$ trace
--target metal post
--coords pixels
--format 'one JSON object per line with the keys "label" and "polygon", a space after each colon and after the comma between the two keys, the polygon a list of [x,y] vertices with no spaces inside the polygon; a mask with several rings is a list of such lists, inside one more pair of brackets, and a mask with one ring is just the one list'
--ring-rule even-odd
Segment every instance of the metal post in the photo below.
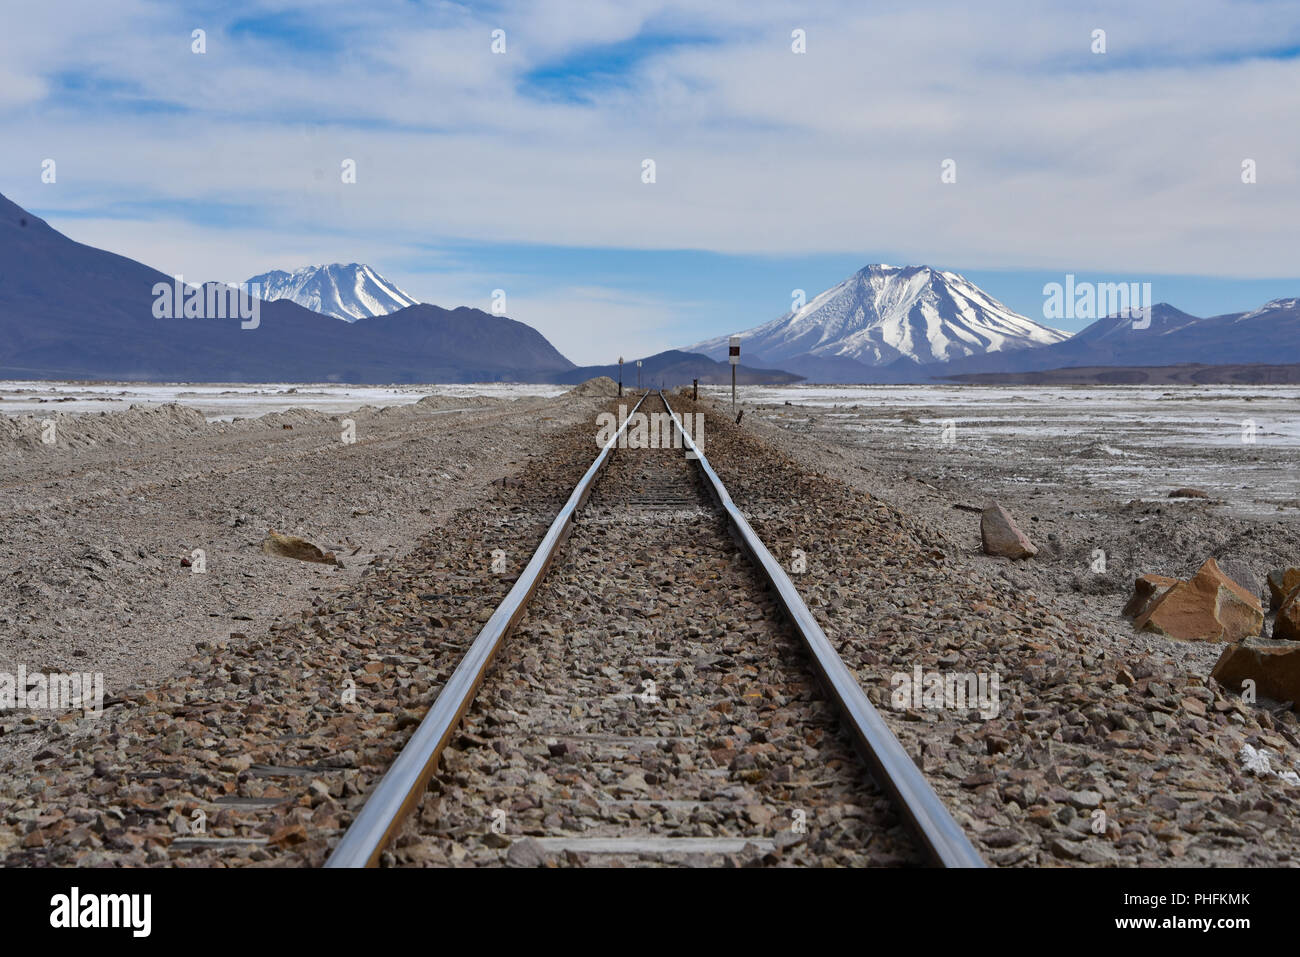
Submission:
{"label": "metal post", "polygon": [[693,380],[693,401],[698,401],[698,377]]}
{"label": "metal post", "polygon": [[624,359],[621,355],[618,359],[619,372],[618,375],[618,397],[622,397],[623,393],[622,374]]}
{"label": "metal post", "polygon": [[641,387],[641,374],[642,360],[637,360],[636,364],[637,368],[637,387],[639,391]]}
{"label": "metal post", "polygon": [[731,364],[732,378],[732,411],[734,414],[736,402],[736,367],[740,361],[740,347],[741,337],[737,335],[729,338],[729,363]]}

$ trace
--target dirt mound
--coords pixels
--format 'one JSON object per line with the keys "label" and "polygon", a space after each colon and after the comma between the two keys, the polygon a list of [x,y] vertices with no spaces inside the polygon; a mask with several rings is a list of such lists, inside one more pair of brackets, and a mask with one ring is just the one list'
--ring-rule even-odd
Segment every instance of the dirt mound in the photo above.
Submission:
{"label": "dirt mound", "polygon": [[49,446],[61,449],[80,449],[113,444],[134,444],[197,435],[209,428],[203,414],[190,407],[171,403],[156,406],[134,405],[124,411],[71,414],[50,413],[0,418],[0,457],[12,458]]}
{"label": "dirt mound", "polygon": [[438,411],[454,409],[475,408],[499,405],[503,400],[495,397],[483,396],[455,396],[436,394],[423,397],[413,405],[421,411]]}
{"label": "dirt mound", "polygon": [[412,404],[379,408],[366,404],[344,412],[329,412],[297,406],[276,412],[209,423],[201,411],[178,403],[156,405],[134,404],[125,410],[96,412],[61,413],[53,411],[0,417],[0,461],[13,460],[52,448],[72,451],[110,445],[136,445],[202,436],[321,427],[349,418],[358,419],[382,416],[408,416],[454,409],[496,407],[509,400],[484,396],[429,395]]}
{"label": "dirt mound", "polygon": [[586,381],[565,393],[566,396],[589,397],[614,397],[618,395],[618,384],[608,376],[600,376]]}
{"label": "dirt mound", "polygon": [[241,418],[229,423],[223,424],[222,427],[236,431],[242,431],[258,429],[283,429],[287,427],[317,425],[329,422],[339,416],[317,410],[300,407],[293,407],[281,412],[272,412],[249,418]]}

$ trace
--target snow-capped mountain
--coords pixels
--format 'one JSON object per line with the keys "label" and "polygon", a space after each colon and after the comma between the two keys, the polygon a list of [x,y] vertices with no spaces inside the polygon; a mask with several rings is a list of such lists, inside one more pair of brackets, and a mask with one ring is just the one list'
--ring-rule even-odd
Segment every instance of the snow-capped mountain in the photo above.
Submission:
{"label": "snow-capped mountain", "polygon": [[249,284],[258,284],[261,290],[260,298],[266,301],[288,299],[313,311],[351,322],[359,319],[389,314],[419,302],[365,264],[336,264],[308,266],[291,272],[275,270],[248,279]]}
{"label": "snow-capped mountain", "polygon": [[[777,319],[742,333],[742,356],[748,361],[790,369],[817,359],[829,370],[831,361],[847,367],[850,361],[871,367],[902,363],[941,363],[968,356],[1050,345],[1067,339],[1069,334],[1037,323],[1014,312],[958,274],[920,266],[903,267],[873,264]],[[701,342],[687,350],[719,358],[727,354],[727,336]]]}
{"label": "snow-capped mountain", "polygon": [[257,328],[246,327],[239,318],[202,317],[204,300],[199,298],[200,316],[159,317],[157,288],[171,289],[174,277],[129,258],[76,242],[0,194],[0,379],[30,379],[176,382],[319,383],[547,382],[575,368],[538,331],[520,322],[465,307],[448,310],[424,303],[353,323],[328,318],[287,299],[260,303]]}

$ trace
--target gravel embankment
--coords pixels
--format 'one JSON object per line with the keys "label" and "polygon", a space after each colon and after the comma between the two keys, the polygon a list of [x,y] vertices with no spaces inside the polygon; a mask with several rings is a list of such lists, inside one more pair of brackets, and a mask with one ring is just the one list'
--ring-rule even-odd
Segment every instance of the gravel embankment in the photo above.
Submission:
{"label": "gravel embankment", "polygon": [[[493,482],[518,471],[538,433],[587,417],[593,400],[504,402],[432,396],[414,405],[333,415],[297,409],[233,423],[207,423],[192,408],[165,406],[102,414],[55,416],[57,444],[41,444],[39,417],[0,418],[0,458],[4,463],[0,501],[0,672],[100,672],[109,698],[141,681],[163,678],[176,670],[199,642],[226,641],[234,634],[262,637],[278,615],[295,614],[317,595],[353,586],[372,562],[398,557],[454,510],[489,493]],[[259,546],[269,530],[302,536],[339,556],[343,568],[290,561],[264,554]],[[31,754],[40,736],[0,734],[0,761],[17,748]],[[345,420],[353,421],[355,442],[343,442]],[[0,715],[0,729],[22,721],[22,716]]]}
{"label": "gravel embankment", "polygon": [[[155,594],[118,569],[101,576],[112,593],[139,588],[138,626],[180,663],[160,678],[122,666],[123,685],[109,683],[109,705],[99,719],[68,713],[53,722],[40,715],[11,716],[0,735],[0,853],[8,864],[198,864],[265,859],[306,836],[334,834],[345,797],[355,798],[385,768],[411,725],[410,709],[426,707],[478,626],[509,587],[508,576],[490,574],[491,548],[506,548],[511,569],[537,543],[553,512],[592,457],[589,420],[598,403],[586,399],[567,402],[520,402],[464,420],[405,411],[386,434],[363,414],[356,415],[358,442],[340,451],[321,435],[294,429],[292,444],[267,461],[252,452],[269,440],[223,436],[191,450],[181,438],[161,451],[143,446],[130,449],[143,476],[120,463],[110,477],[124,500],[143,497],[141,483],[164,501],[152,507],[167,516],[189,517],[178,497],[218,513],[263,491],[262,510],[314,516],[321,528],[369,503],[388,547],[343,570],[263,556],[256,546],[262,535],[243,528],[226,534],[263,577],[230,576],[244,607],[252,607],[260,580],[277,582],[261,619],[190,628],[207,607]],[[114,520],[114,503],[84,493],[66,506],[65,529]],[[205,462],[211,470],[203,486],[168,481],[170,454],[185,469]],[[206,816],[205,844],[169,846],[187,832],[196,808]],[[56,614],[80,604],[75,593],[56,592],[45,599]],[[192,588],[189,570],[167,564],[155,574],[179,577],[172,589]],[[163,537],[165,530],[128,519],[113,527]],[[246,837],[274,844],[220,846],[217,841]],[[220,521],[207,521],[203,531],[220,535]],[[112,640],[108,615],[99,640]],[[522,508],[525,521],[505,520]],[[506,488],[492,481],[508,472]],[[343,703],[350,686],[357,703]]]}

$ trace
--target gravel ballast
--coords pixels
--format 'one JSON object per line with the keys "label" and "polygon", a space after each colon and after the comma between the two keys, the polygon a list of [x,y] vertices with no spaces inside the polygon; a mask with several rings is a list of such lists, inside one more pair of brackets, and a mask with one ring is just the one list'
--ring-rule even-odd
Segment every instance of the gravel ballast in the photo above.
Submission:
{"label": "gravel ballast", "polygon": [[[1295,767],[1298,742],[1294,714],[1241,702],[1151,637],[1102,629],[1005,572],[1003,560],[977,559],[942,515],[903,511],[833,473],[858,469],[834,446],[787,455],[782,438],[702,404],[709,459],[882,714],[982,853],[994,865],[1290,864],[1300,834],[1289,784],[1241,756],[1266,753],[1277,771]],[[906,863],[905,834],[849,771],[858,765],[775,626],[766,601],[750,596],[725,609],[721,635],[694,619],[720,603],[692,598],[702,586],[738,587],[752,574],[741,561],[705,559],[719,547],[716,515],[683,521],[684,505],[635,526],[595,522],[576,531],[525,626],[509,642],[424,806],[385,860],[393,864],[585,863],[584,852],[545,843],[567,832],[735,838],[754,845],[688,863]],[[6,724],[0,747],[13,735],[40,737],[40,751],[13,750],[0,771],[0,854],[6,864],[319,864],[425,711],[595,453],[593,410],[617,405],[585,400],[573,420],[538,435],[511,476],[444,515],[434,531],[370,562],[356,578],[302,600],[295,613],[238,638],[199,641],[199,654],[164,676],[133,681],[101,718]],[[894,700],[899,677],[921,674],[998,677],[993,711]],[[686,720],[711,742],[709,762],[654,744],[637,751],[563,734],[684,737]],[[778,848],[791,807],[806,808],[810,837]],[[706,786],[717,817],[693,821],[687,808],[652,801],[700,800]],[[634,697],[653,679],[662,713]],[[683,785],[689,797],[656,793],[661,781]],[[432,510],[440,492],[427,485],[415,494]],[[611,468],[644,467],[620,452]],[[496,810],[505,810],[505,834],[491,828]],[[635,486],[639,472],[605,476]],[[793,711],[770,731],[763,721]],[[521,428],[540,428],[540,409]]]}

